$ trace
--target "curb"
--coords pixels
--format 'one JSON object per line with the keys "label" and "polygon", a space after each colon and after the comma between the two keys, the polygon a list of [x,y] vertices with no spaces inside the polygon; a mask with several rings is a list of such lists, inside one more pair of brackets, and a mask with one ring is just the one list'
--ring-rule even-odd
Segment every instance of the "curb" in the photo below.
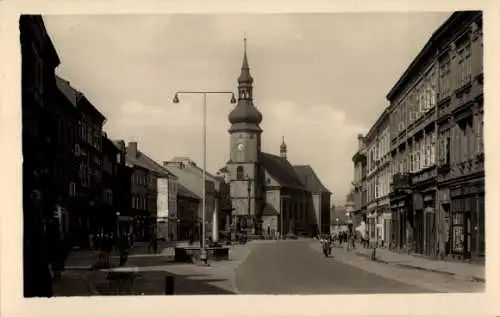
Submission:
{"label": "curb", "polygon": [[[435,273],[450,276],[461,277],[461,276],[455,273],[446,271],[428,268],[423,267],[415,265],[399,263],[391,263],[387,261],[375,258],[377,259],[373,260],[376,262],[394,266],[413,269]],[[485,278],[473,276],[472,277],[468,276],[465,279],[472,282],[485,283]],[[371,256],[360,252],[356,252],[356,255],[367,258],[369,259],[370,257]]]}

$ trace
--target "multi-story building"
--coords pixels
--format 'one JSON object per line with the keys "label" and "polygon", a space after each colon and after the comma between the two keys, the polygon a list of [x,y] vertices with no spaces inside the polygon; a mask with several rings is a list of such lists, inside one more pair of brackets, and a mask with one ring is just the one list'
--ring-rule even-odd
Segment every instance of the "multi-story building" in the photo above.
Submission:
{"label": "multi-story building", "polygon": [[58,55],[48,34],[41,16],[37,15],[21,15],[19,23],[22,61],[21,68],[22,90],[22,134],[23,170],[22,174],[23,190],[23,266],[24,297],[40,296],[51,296],[51,286],[48,268],[48,258],[47,225],[53,217],[55,205],[59,197],[58,190],[61,183],[56,182],[54,169],[55,151],[54,143],[58,137],[54,134],[54,117],[46,110],[51,95],[55,95],[58,91],[55,82],[55,69],[60,63]]}
{"label": "multi-story building", "polygon": [[[390,103],[390,121],[393,182],[392,180],[391,204],[393,223],[392,247],[396,250],[402,250],[435,257],[444,247],[443,238],[447,225],[435,213],[441,209],[443,214],[450,199],[446,200],[447,181],[453,178],[460,179],[463,175],[458,170],[443,179],[443,197],[438,197],[438,171],[437,166],[438,130],[442,144],[441,157],[446,158],[446,148],[456,155],[452,163],[459,169],[461,160],[456,153],[462,153],[465,161],[474,155],[464,148],[473,149],[472,144],[465,141],[461,145],[460,140],[477,140],[471,136],[481,129],[482,89],[479,84],[482,55],[481,45],[477,38],[481,14],[476,12],[459,12],[452,15],[434,34],[388,94],[387,98]],[[459,137],[460,124],[452,123],[463,109],[473,113],[472,109],[478,109],[476,114],[468,116],[474,124],[465,129],[464,138]],[[461,235],[461,231],[457,228],[457,245],[472,245],[465,241],[473,240],[472,235]],[[458,221],[460,217],[456,217],[457,227],[474,229],[477,223]],[[457,214],[463,213],[465,204],[459,198],[455,209]],[[481,164],[477,163],[474,173],[470,168],[471,175],[476,174],[481,184]],[[453,130],[454,143],[448,142],[447,130]],[[457,180],[457,186],[465,191],[467,186]],[[474,80],[472,74],[472,59],[476,66]],[[453,145],[456,151],[450,150]],[[475,242],[478,249],[480,243]]]}
{"label": "multi-story building", "polygon": [[365,212],[367,203],[367,188],[366,183],[367,163],[366,148],[363,136],[362,134],[358,134],[358,148],[357,152],[353,155],[352,160],[354,164],[354,177],[352,193],[352,199],[354,204],[354,208],[352,217],[353,219],[353,223],[359,224],[363,221],[366,221],[366,216]]}
{"label": "multi-story building", "polygon": [[[135,220],[132,208],[132,183],[133,165],[127,164],[126,157],[126,146],[124,140],[119,140],[117,141],[112,141],[114,146],[118,151],[114,163],[116,167],[115,176],[113,179],[113,192],[112,196],[114,209],[116,217],[115,220],[115,226],[118,232],[122,230],[125,232],[129,232],[133,231]],[[113,161],[111,157],[109,157],[109,161]]]}
{"label": "multi-story building", "polygon": [[102,170],[102,198],[101,223],[105,231],[110,232],[120,232],[119,223],[119,216],[126,217],[131,205],[130,190],[130,179],[131,173],[130,168],[125,165],[125,151],[124,144],[119,142],[115,143],[104,132],[102,144],[103,159]]}
{"label": "multi-story building", "polygon": [[438,185],[437,226],[439,255],[470,259],[485,258],[484,177],[483,94],[483,59],[482,16],[480,12],[469,12],[454,15],[448,22],[453,32],[443,32],[443,45],[438,60],[440,74],[437,100],[438,138],[437,157],[438,173],[437,177]]}
{"label": "multi-story building", "polygon": [[[66,99],[67,107],[72,106],[78,113],[70,122],[72,125],[60,131],[70,136],[72,151],[78,171],[78,177],[72,178],[68,187],[71,199],[69,206],[69,226],[78,244],[86,244],[88,240],[88,234],[105,230],[101,225],[103,220],[102,206],[103,200],[102,175],[103,170],[102,161],[102,128],[106,118],[83,94],[72,86],[70,82],[60,77],[56,77],[57,87]],[[64,170],[70,171],[67,166],[63,166]]]}
{"label": "multi-story building", "polygon": [[131,179],[131,196],[133,216],[133,220],[129,219],[123,219],[135,235],[138,240],[147,240],[154,236],[161,237],[168,239],[174,234],[177,227],[174,222],[170,222],[170,218],[177,219],[177,177],[157,163],[143,152],[139,151],[137,142],[129,142],[126,151],[126,162],[133,168]]}
{"label": "multi-story building", "polygon": [[54,144],[55,158],[54,162],[55,182],[58,194],[56,206],[61,235],[65,238],[72,238],[69,232],[75,232],[76,227],[74,214],[77,197],[76,186],[78,182],[78,174],[79,170],[78,159],[75,152],[75,146],[77,134],[77,127],[80,114],[76,105],[76,96],[71,94],[68,88],[68,83],[55,75],[55,81],[57,88],[52,97],[47,110],[52,114],[55,122],[52,128],[56,136]]}
{"label": "multi-story building", "polygon": [[[204,194],[202,185],[203,170],[199,168],[194,161],[186,157],[176,157],[171,160],[163,162],[163,167],[178,178],[179,184],[190,193],[194,194],[194,198],[198,199],[200,203],[196,215],[196,221],[192,234],[197,236],[201,233],[203,213],[201,202]],[[219,214],[218,185],[214,176],[206,172],[205,194],[205,228],[207,236],[211,236],[216,241],[218,237],[220,219]],[[192,207],[196,204],[192,201],[188,204]],[[189,195],[183,194],[183,198],[189,198]],[[191,225],[186,224],[185,229]],[[185,210],[190,214],[191,210]],[[180,218],[186,218],[185,215]]]}
{"label": "multi-story building", "polygon": [[389,114],[386,108],[363,139],[363,142],[366,147],[366,176],[365,185],[367,189],[366,206],[366,219],[369,239],[373,244],[384,245],[390,235],[390,212],[388,195],[390,191],[390,160],[391,162],[390,149]]}
{"label": "multi-story building", "polygon": [[178,211],[178,216],[176,220],[177,224],[177,235],[176,239],[183,240],[188,240],[192,238],[196,240],[200,239],[199,230],[199,220],[198,213],[201,203],[201,198],[197,195],[179,183],[178,186],[177,205]]}

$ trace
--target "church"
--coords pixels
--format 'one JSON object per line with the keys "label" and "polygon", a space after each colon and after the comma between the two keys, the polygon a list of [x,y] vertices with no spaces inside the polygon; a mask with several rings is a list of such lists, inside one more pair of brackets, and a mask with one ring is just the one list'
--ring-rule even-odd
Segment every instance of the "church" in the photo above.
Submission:
{"label": "church", "polygon": [[219,171],[224,174],[230,188],[230,196],[232,207],[232,221],[233,227],[258,235],[266,232],[293,233],[297,235],[305,235],[314,236],[320,233],[330,233],[330,204],[331,192],[323,185],[311,166],[307,165],[293,165],[287,158],[287,148],[284,138],[280,148],[280,155],[261,152],[262,137],[263,131],[260,126],[263,116],[253,103],[253,79],[251,75],[247,55],[245,38],[243,61],[240,75],[238,79],[238,100],[236,106],[230,113],[228,118],[231,125],[229,130],[230,156],[226,166]]}

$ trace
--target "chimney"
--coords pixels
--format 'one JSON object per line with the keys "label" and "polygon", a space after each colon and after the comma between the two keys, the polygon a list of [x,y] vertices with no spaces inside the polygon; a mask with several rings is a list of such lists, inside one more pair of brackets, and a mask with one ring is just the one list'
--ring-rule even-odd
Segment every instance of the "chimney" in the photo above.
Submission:
{"label": "chimney", "polygon": [[361,150],[364,146],[364,138],[362,134],[358,134],[357,139],[358,137],[358,149]]}
{"label": "chimney", "polygon": [[136,142],[129,142],[128,144],[127,153],[133,158],[137,158],[137,151],[138,143]]}

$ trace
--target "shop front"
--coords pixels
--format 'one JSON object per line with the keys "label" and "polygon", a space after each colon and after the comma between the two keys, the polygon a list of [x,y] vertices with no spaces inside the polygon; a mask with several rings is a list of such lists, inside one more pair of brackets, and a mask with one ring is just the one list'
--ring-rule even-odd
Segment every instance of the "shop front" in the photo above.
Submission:
{"label": "shop front", "polygon": [[463,183],[450,187],[450,205],[448,225],[448,241],[446,253],[450,257],[463,260],[468,259],[474,260],[484,258],[485,254],[485,213],[484,178],[475,182]]}
{"label": "shop front", "polygon": [[424,225],[424,254],[426,257],[437,258],[437,225],[435,208],[436,204],[436,192],[437,191],[434,190],[424,193],[423,198]]}

